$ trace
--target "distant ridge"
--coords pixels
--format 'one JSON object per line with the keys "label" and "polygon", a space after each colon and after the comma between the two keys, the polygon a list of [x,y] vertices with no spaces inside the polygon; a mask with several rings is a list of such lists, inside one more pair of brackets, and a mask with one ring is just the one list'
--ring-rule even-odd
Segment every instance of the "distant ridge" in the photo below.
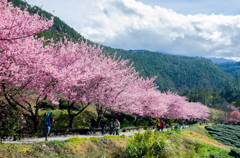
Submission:
{"label": "distant ridge", "polygon": [[235,61],[230,59],[220,58],[206,58],[209,59],[215,64],[229,63],[229,62],[233,63],[237,62]]}
{"label": "distant ridge", "polygon": [[219,67],[224,71],[232,75],[232,76],[236,76],[236,75],[240,76],[240,62],[230,62],[226,63],[221,63],[216,65]]}

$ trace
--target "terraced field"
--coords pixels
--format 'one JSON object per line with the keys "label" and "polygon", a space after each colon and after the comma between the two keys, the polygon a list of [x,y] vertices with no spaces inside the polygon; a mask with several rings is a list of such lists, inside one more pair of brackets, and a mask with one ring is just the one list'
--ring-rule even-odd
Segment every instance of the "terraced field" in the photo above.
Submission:
{"label": "terraced field", "polygon": [[211,126],[207,126],[205,127],[210,135],[212,136],[212,138],[225,145],[229,146],[236,147],[240,148],[240,126],[232,125],[215,125]]}

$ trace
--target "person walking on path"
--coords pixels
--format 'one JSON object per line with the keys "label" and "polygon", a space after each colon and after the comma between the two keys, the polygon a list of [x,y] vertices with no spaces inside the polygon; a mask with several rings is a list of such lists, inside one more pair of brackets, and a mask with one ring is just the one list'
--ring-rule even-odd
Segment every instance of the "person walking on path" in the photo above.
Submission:
{"label": "person walking on path", "polygon": [[165,123],[162,119],[160,122],[160,128],[162,132],[165,124]]}
{"label": "person walking on path", "polygon": [[16,134],[13,135],[13,141],[16,141],[18,137],[19,141],[22,137],[23,139],[23,129],[26,123],[26,120],[25,120],[23,115],[22,115],[19,117],[14,116],[15,120],[18,124],[17,123],[17,127],[14,127],[18,130],[16,130]]}
{"label": "person walking on path", "polygon": [[160,125],[161,127],[160,119],[157,119],[156,122],[157,131],[160,131]]}
{"label": "person walking on path", "polygon": [[48,141],[48,137],[50,130],[52,122],[51,123],[52,112],[47,112],[49,113],[45,113],[44,118],[45,132],[45,141]]}
{"label": "person walking on path", "polygon": [[112,135],[113,134],[114,136],[114,122],[113,117],[110,122],[110,135]]}
{"label": "person walking on path", "polygon": [[116,131],[116,135],[119,135],[120,123],[118,120],[119,119],[115,119],[114,123],[114,127]]}
{"label": "person walking on path", "polygon": [[91,119],[90,132],[91,136],[93,134],[95,134],[95,130],[96,122],[93,116]]}
{"label": "person walking on path", "polygon": [[22,115],[21,117],[21,121],[20,124],[21,122],[20,127],[20,137],[23,138],[24,138],[24,135],[23,131],[25,127],[26,123],[26,118],[25,120],[24,115]]}
{"label": "person walking on path", "polygon": [[105,135],[106,122],[104,118],[102,117],[100,121],[100,125],[102,130],[102,135]]}

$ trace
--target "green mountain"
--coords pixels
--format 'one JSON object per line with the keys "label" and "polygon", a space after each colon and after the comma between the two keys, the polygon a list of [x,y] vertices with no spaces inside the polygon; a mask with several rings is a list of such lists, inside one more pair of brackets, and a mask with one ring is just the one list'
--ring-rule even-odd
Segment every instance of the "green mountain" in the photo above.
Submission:
{"label": "green mountain", "polygon": [[235,63],[236,61],[229,59],[221,58],[217,58],[213,57],[211,58],[207,58],[210,60],[215,64],[221,64],[231,62]]}
{"label": "green mountain", "polygon": [[[223,87],[225,80],[231,78],[232,76],[225,72],[208,60],[203,58],[195,57],[190,57],[169,55],[161,53],[154,52],[141,50],[135,51],[129,51],[120,49],[116,49],[109,47],[104,47],[104,52],[112,54],[116,52],[118,56],[120,56],[125,59],[129,59],[133,62],[136,69],[141,72],[144,77],[148,77],[159,76],[156,80],[156,84],[158,85],[160,90],[176,90],[180,91],[186,88],[200,87],[211,88],[219,88]],[[37,35],[40,37],[43,36],[46,38],[52,38],[57,41],[65,36],[70,39],[76,42],[82,40],[86,41],[87,40],[90,45],[95,43],[86,39],[72,28],[65,23],[57,17],[54,17],[54,24],[52,28],[47,31],[44,31]],[[21,0],[11,0],[15,6],[24,8],[28,6],[28,10],[32,13],[37,13],[46,17],[49,18],[53,15],[52,14],[42,10],[37,6],[32,7],[27,4]]]}
{"label": "green mountain", "polygon": [[[180,91],[186,88],[200,87],[209,88],[222,88],[227,78],[229,79],[233,77],[227,73],[223,71],[207,59],[198,57],[192,57],[169,55],[155,52],[140,50],[142,51],[126,51],[118,49],[117,48],[116,52],[125,59],[129,59],[134,62],[134,66],[138,71],[142,71],[141,74],[146,77],[150,77],[157,76],[156,82],[160,90],[176,90]],[[111,48],[104,49],[109,52],[113,49]]]}
{"label": "green mountain", "polygon": [[240,75],[240,62],[227,62],[229,63],[215,64],[224,71],[234,76],[236,75]]}

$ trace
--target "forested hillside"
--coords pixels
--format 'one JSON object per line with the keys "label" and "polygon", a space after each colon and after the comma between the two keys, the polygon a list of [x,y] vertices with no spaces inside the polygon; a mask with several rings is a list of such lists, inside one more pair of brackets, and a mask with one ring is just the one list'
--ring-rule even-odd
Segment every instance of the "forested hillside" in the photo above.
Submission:
{"label": "forested hillside", "polygon": [[[202,58],[194,57],[196,58],[190,57],[176,56],[153,52],[147,51],[129,51],[107,47],[104,47],[104,52],[114,54],[116,51],[118,56],[121,56],[125,59],[129,59],[133,62],[137,70],[140,71],[142,76],[147,77],[158,76],[156,82],[160,90],[182,90],[186,88],[191,88],[200,86],[206,88],[212,88],[214,87],[219,88],[223,87],[225,80],[231,78],[230,74],[226,73],[206,59]],[[54,17],[54,25],[50,30],[41,32],[38,36],[40,37],[43,36],[46,38],[52,38],[57,41],[65,36],[74,41],[87,40],[72,28],[62,21],[57,17]],[[27,4],[21,0],[11,0],[15,6],[20,6],[23,8],[28,7],[29,12],[35,13],[37,12],[49,18],[53,15],[52,14],[42,10],[38,7],[32,7]],[[88,41],[91,45],[94,42]]]}
{"label": "forested hillside", "polygon": [[224,71],[233,75],[233,76],[238,75],[240,75],[240,62],[234,62],[236,63],[230,62],[227,63],[217,64],[218,68],[219,67]]}
{"label": "forested hillside", "polygon": [[[133,61],[135,66],[138,71],[142,71],[142,75],[148,77],[159,76],[156,80],[160,90],[182,90],[186,88],[200,87],[209,88],[219,88],[223,87],[224,83],[227,78],[231,78],[231,76],[220,69],[207,59],[196,57],[190,57],[169,55],[155,52],[145,51],[129,51],[117,50],[118,55],[122,56],[126,59]],[[110,48],[106,48],[107,52],[114,51]]]}
{"label": "forested hillside", "polygon": [[220,58],[216,58],[212,57],[214,58],[206,58],[210,60],[215,64],[221,64],[231,62],[235,63],[236,61],[230,59]]}

